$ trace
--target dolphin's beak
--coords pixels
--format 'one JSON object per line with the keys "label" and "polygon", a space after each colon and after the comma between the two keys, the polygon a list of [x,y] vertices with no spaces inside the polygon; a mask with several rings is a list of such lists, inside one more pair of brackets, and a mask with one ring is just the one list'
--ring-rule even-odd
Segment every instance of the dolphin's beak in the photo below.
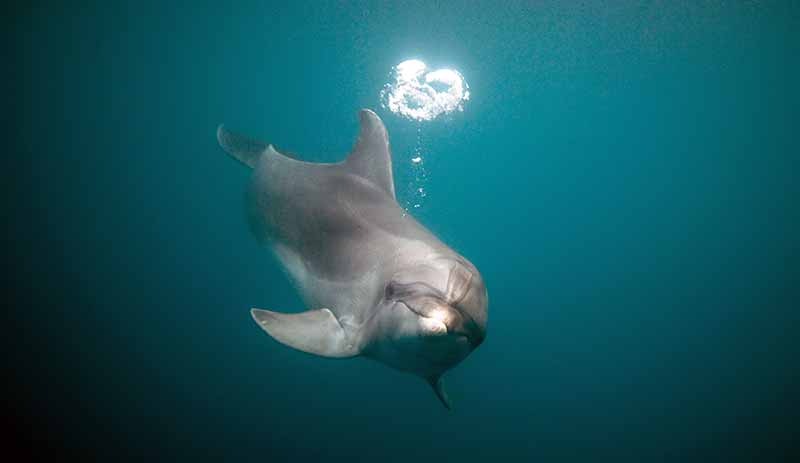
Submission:
{"label": "dolphin's beak", "polygon": [[422,316],[424,317],[420,317],[420,324],[427,335],[436,336],[441,336],[449,334],[449,329],[445,323],[439,319],[426,317]]}
{"label": "dolphin's beak", "polygon": [[454,308],[450,307],[444,308],[445,307],[432,310],[429,315],[430,319],[437,320],[446,326],[447,334],[465,337],[473,349],[482,343],[485,336],[483,331],[473,319],[466,314]]}
{"label": "dolphin's beak", "polygon": [[448,326],[448,331],[458,335],[465,336],[473,349],[477,348],[483,341],[485,337],[485,331],[467,314],[460,311],[458,313],[459,316],[457,320],[459,322],[452,327]]}
{"label": "dolphin's beak", "polygon": [[421,326],[426,333],[437,336],[446,334],[465,337],[468,342],[473,349],[482,343],[485,336],[484,332],[478,324],[467,314],[451,306],[442,303],[434,302],[430,302],[422,304],[414,304],[404,300],[399,300],[405,307],[419,316]]}

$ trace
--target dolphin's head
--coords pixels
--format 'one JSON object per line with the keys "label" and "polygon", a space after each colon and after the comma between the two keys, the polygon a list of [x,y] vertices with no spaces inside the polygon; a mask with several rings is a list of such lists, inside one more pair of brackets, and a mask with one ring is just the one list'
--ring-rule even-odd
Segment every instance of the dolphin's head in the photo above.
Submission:
{"label": "dolphin's head", "polygon": [[398,367],[429,379],[436,378],[462,360],[484,340],[486,334],[488,298],[486,287],[478,271],[471,263],[460,257],[437,257],[401,270],[393,275],[386,284],[381,309],[379,315],[383,341],[381,359]]}

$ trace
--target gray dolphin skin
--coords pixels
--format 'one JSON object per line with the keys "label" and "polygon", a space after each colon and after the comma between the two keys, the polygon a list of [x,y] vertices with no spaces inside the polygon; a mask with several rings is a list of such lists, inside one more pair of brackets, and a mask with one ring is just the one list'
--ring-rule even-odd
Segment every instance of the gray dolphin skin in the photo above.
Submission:
{"label": "gray dolphin skin", "polygon": [[252,308],[251,315],[258,325],[277,341],[298,350],[325,357],[340,358],[364,355],[397,369],[418,375],[428,381],[446,408],[452,408],[441,379],[443,373],[460,362],[486,338],[489,293],[476,267],[442,242],[404,210],[396,201],[388,136],[383,123],[374,112],[365,109],[360,111],[360,131],[354,148],[344,161],[330,164],[303,162],[280,153],[271,146],[231,132],[221,125],[216,134],[222,148],[253,171],[247,194],[248,219],[255,237],[274,251],[309,310],[290,314]]}

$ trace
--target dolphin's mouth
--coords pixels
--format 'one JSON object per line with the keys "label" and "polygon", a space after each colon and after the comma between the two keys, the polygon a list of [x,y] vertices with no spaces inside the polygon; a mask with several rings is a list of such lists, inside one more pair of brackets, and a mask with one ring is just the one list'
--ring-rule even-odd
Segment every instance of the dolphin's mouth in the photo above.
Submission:
{"label": "dolphin's mouth", "polygon": [[438,317],[434,315],[436,313],[426,312],[416,309],[402,300],[398,300],[406,309],[420,317],[421,320],[428,322],[429,326],[443,325],[447,331],[439,334],[453,337],[457,342],[461,342],[461,338],[472,346],[476,346],[480,341],[476,343],[470,332],[459,325],[454,327],[449,323],[447,322],[446,317]]}

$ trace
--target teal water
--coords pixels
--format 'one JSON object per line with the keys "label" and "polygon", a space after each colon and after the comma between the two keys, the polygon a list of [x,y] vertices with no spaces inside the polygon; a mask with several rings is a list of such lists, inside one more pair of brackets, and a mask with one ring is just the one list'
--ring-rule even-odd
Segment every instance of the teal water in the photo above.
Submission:
{"label": "teal water", "polygon": [[[626,2],[336,3],[193,2],[190,6],[157,2],[48,4],[39,2],[9,10],[3,20],[9,50],[4,127],[10,129],[4,183],[13,302],[5,340],[12,388],[4,415],[16,430],[13,440],[33,453],[51,449],[88,458],[273,461],[620,461],[779,460],[796,448],[798,297],[798,65],[800,10],[791,2]],[[275,261],[248,233],[242,199],[248,173],[216,146],[215,129],[220,122],[312,161],[336,161],[348,152],[357,132],[357,109],[374,108],[389,127],[401,200],[414,176],[408,161],[418,149],[426,155],[428,197],[416,215],[432,230],[476,264],[487,282],[491,301],[487,341],[446,378],[455,409],[447,413],[424,382],[365,359],[335,361],[313,358],[276,344],[253,323],[247,311],[252,305],[288,311],[304,308]],[[462,114],[420,125],[399,118],[379,107],[379,93],[393,65],[409,57],[460,70],[473,93]]]}

